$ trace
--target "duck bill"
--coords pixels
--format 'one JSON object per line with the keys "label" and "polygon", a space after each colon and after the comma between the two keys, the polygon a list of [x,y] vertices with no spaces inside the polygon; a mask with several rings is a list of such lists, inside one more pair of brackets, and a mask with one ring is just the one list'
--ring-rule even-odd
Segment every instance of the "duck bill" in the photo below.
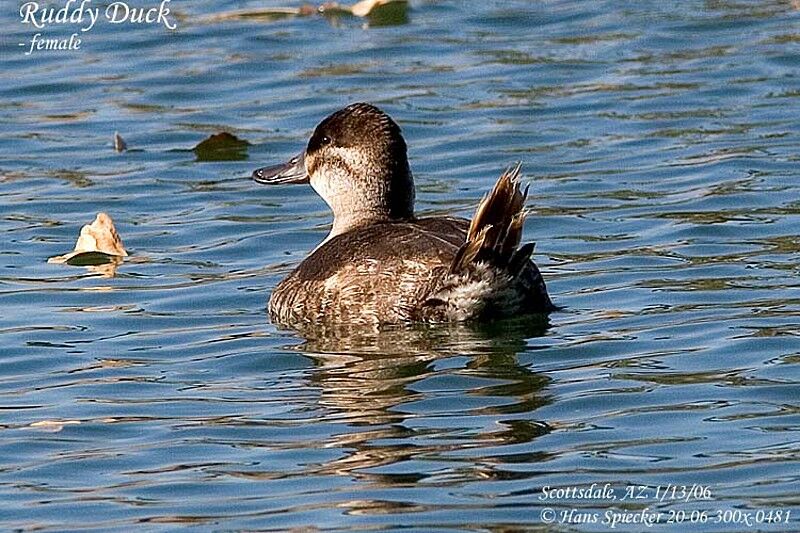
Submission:
{"label": "duck bill", "polygon": [[305,151],[293,157],[288,161],[284,163],[255,170],[252,174],[252,178],[257,182],[263,184],[294,184],[309,183],[309,177],[305,167]]}

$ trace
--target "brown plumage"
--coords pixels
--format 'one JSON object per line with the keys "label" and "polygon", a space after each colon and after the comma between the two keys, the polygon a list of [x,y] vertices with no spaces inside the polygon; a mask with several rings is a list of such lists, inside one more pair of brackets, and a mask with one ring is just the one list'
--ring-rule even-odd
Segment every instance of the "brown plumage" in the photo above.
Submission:
{"label": "brown plumage", "polygon": [[447,276],[443,277],[435,291],[424,302],[429,317],[435,320],[461,320],[484,319],[496,316],[506,316],[519,312],[549,312],[555,308],[550,300],[541,274],[530,258],[534,248],[533,242],[519,247],[526,214],[524,207],[528,189],[521,191],[519,181],[521,164],[517,164],[502,174],[492,189],[481,201],[470,223],[466,238],[451,262]]}
{"label": "brown plumage", "polygon": [[385,222],[373,224],[336,236],[319,247],[276,287],[270,300],[269,311],[275,322],[300,329],[313,323],[385,324],[411,322],[445,322],[494,319],[521,313],[546,313],[555,309],[547,293],[545,283],[536,265],[529,259],[534,247],[533,243],[519,246],[525,216],[524,203],[527,193],[520,190],[518,165],[501,175],[490,193],[484,197],[471,221],[450,217],[421,218],[411,221]]}
{"label": "brown plumage", "polygon": [[528,192],[528,186],[523,193],[519,185],[519,176],[521,165],[518,164],[504,172],[496,182],[491,192],[484,196],[471,221],[465,242],[451,266],[451,273],[455,273],[475,262],[491,262],[499,266],[506,267],[511,262],[520,242],[526,213],[524,207]]}
{"label": "brown plumage", "polygon": [[384,113],[370,104],[354,104],[331,115],[317,127],[304,153],[285,165],[256,170],[253,178],[262,183],[309,182],[334,210],[334,224],[330,236],[275,288],[268,307],[274,322],[301,329],[314,324],[383,324],[485,320],[524,313],[546,313],[555,309],[538,268],[530,259],[534,244],[520,245],[524,223],[527,190],[521,191],[519,163],[502,174],[489,194],[484,197],[471,221],[450,217],[416,218],[413,213],[413,181],[406,157],[406,147],[398,126]]}

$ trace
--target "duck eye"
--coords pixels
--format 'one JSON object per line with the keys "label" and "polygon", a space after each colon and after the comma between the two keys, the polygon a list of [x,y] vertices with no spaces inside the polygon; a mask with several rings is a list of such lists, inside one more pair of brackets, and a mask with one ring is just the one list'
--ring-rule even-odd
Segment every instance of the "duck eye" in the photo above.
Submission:
{"label": "duck eye", "polygon": [[331,143],[332,141],[331,137],[324,135],[321,139],[321,144],[323,145],[327,145]]}

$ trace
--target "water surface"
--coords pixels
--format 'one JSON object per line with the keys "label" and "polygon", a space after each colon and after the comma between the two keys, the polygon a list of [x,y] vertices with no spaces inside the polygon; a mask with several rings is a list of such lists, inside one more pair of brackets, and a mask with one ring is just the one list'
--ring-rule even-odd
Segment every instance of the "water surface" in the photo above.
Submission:
{"label": "water surface", "polygon": [[[84,36],[81,51],[22,53],[32,33],[9,3],[0,15],[7,31],[0,63],[0,300],[0,523],[5,530],[126,529],[141,523],[154,530],[207,530],[606,531],[608,524],[558,524],[570,509],[587,514],[648,508],[666,514],[653,531],[786,531],[800,529],[800,337],[800,182],[797,177],[800,148],[800,13],[792,2],[467,2],[411,0],[408,12],[373,21],[343,16],[245,16],[247,11],[294,3],[172,0],[179,27],[98,25]],[[302,337],[271,325],[264,310],[272,287],[327,235],[330,218],[324,203],[307,187],[258,187],[247,178],[252,169],[296,154],[319,119],[352,101],[373,101],[395,117],[405,131],[417,184],[418,212],[469,214],[503,168],[518,159],[531,185],[526,233],[560,311],[545,324],[523,321],[481,327],[422,328],[368,335]],[[110,212],[131,255],[113,277],[45,261],[72,248],[79,229],[99,211]],[[707,486],[709,499],[543,499],[543,488],[587,487],[608,482],[620,497],[628,486]],[[232,161],[204,161],[191,147],[221,130],[252,143]],[[787,522],[762,523],[769,511],[793,512]],[[111,145],[115,130],[127,140],[129,151],[117,154]],[[549,508],[557,513],[557,525],[544,524]],[[626,524],[615,530],[640,531],[642,525]]]}

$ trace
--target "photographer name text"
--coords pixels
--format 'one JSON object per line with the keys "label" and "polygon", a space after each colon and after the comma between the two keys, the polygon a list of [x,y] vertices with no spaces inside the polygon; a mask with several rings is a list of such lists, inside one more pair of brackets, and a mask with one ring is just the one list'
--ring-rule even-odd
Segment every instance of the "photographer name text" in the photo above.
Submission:
{"label": "photographer name text", "polygon": [[[542,523],[573,526],[581,524],[597,524],[611,530],[634,527],[641,531],[663,524],[691,526],[701,530],[710,525],[719,525],[725,527],[746,527],[760,530],[769,526],[782,528],[792,521],[792,510],[788,508],[758,509],[744,508],[729,508],[715,503],[714,493],[709,485],[695,484],[690,485],[672,484],[652,486],[631,484],[620,488],[608,483],[602,484],[595,483],[583,486],[542,487],[536,500],[553,505],[539,509]],[[693,506],[687,510],[673,508],[680,504]],[[632,505],[632,510],[626,507]]]}

